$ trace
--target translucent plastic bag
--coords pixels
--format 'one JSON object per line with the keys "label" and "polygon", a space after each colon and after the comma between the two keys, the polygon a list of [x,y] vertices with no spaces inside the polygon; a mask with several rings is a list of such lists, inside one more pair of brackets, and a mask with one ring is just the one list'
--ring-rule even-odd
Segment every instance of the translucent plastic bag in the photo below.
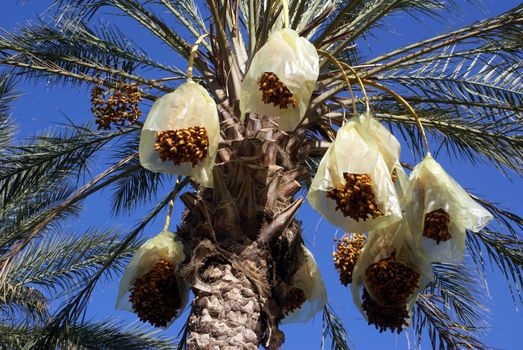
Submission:
{"label": "translucent plastic bag", "polygon": [[463,259],[466,234],[467,229],[477,233],[492,219],[492,215],[484,208],[471,198],[464,189],[447,174],[444,170],[429,154],[410,174],[409,191],[411,198],[406,206],[407,215],[410,227],[418,246],[424,255],[433,262],[457,262]]}
{"label": "translucent plastic bag", "polygon": [[[164,231],[148,240],[137,250],[131,259],[126,269],[120,282],[116,304],[116,309],[125,311],[134,312],[133,306],[130,301],[130,291],[136,279],[147,273],[161,260],[162,260],[174,265],[177,270],[179,264],[185,260],[182,243],[176,239],[173,232]],[[177,311],[177,316],[180,315],[188,301],[189,287],[184,281],[177,280],[178,290],[172,292],[177,292],[181,299],[181,303],[180,307]],[[169,321],[173,322],[175,318]]]}
{"label": "translucent plastic bag", "polygon": [[400,151],[401,147],[399,142],[395,136],[381,123],[372,116],[369,111],[362,116],[360,118],[367,129],[368,134],[373,138],[389,170],[392,172],[395,166],[399,161]]}
{"label": "translucent plastic bag", "polygon": [[[242,118],[246,118],[244,114],[253,112],[271,116],[279,116],[279,125],[280,129],[289,131],[294,130],[304,116],[319,74],[319,59],[315,48],[307,39],[300,37],[296,31],[289,29],[282,29],[272,33],[267,42],[255,55],[248,71],[241,85],[241,91],[240,106]],[[273,97],[273,102],[264,101],[264,94],[261,90],[260,82],[267,78],[266,73],[273,73],[285,86],[276,86]],[[268,81],[268,88],[272,88],[274,84]],[[282,87],[283,91],[275,91]],[[289,90],[284,92],[285,87]]]}
{"label": "translucent plastic bag", "polygon": [[392,178],[398,198],[400,201],[401,207],[404,208],[405,204],[411,196],[408,191],[409,181],[409,177],[399,162],[396,162],[392,170]]}
{"label": "translucent plastic bag", "polygon": [[[309,190],[307,198],[312,207],[322,214],[329,222],[348,232],[365,232],[387,226],[402,219],[401,209],[391,177],[391,172],[383,158],[375,141],[375,137],[370,135],[368,131],[368,116],[362,115],[351,119],[338,130],[336,139],[324,155]],[[349,182],[344,174],[351,174],[366,175],[360,180],[354,180],[356,190],[366,191],[357,195],[349,194],[352,196],[349,203],[342,202],[342,197],[349,191],[355,192],[342,186],[348,186]],[[359,203],[367,197],[367,202],[361,205],[354,205],[350,203]],[[368,196],[373,197],[369,205]],[[352,208],[357,212],[351,213]]]}
{"label": "translucent plastic bag", "polygon": [[287,315],[282,321],[282,323],[304,323],[310,320],[327,302],[327,294],[325,286],[316,262],[311,252],[306,247],[302,245],[303,251],[305,258],[304,262],[295,273],[290,283],[290,288],[300,288],[305,294],[306,300],[301,307]]}
{"label": "translucent plastic bag", "polygon": [[[381,310],[392,310],[396,309],[405,316],[404,322],[408,325],[408,314],[415,302],[419,292],[423,291],[432,280],[432,270],[430,262],[423,257],[412,244],[412,238],[409,228],[405,220],[382,229],[370,232],[368,240],[360,254],[353,272],[351,288],[354,302],[364,317],[368,316],[362,306],[362,291],[366,289],[363,294],[367,293]],[[373,276],[380,278],[380,274],[371,274],[387,267],[378,284]]]}
{"label": "translucent plastic bag", "polygon": [[[212,171],[214,164],[220,136],[219,121],[216,105],[214,101],[203,87],[192,81],[188,81],[180,86],[174,91],[165,95],[157,100],[154,104],[148,115],[141,132],[139,151],[141,165],[149,171],[166,173],[192,177],[202,185],[206,187],[212,187]],[[197,162],[185,161],[178,164],[168,159],[162,160],[161,153],[158,149],[159,132],[175,131],[184,129],[188,130],[196,127],[205,129],[208,140],[207,150],[199,154],[201,158]],[[185,140],[183,145],[179,147],[177,151],[173,151],[171,157],[188,150],[193,153],[186,153],[194,156],[200,150],[196,148],[188,149],[190,143]],[[174,149],[167,144],[166,153]]]}

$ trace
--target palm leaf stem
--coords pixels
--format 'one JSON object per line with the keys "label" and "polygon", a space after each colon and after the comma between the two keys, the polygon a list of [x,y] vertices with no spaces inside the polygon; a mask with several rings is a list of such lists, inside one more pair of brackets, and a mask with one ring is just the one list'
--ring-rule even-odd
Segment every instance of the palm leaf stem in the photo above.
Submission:
{"label": "palm leaf stem", "polygon": [[[114,89],[118,87],[118,83],[111,82],[106,80],[83,74],[79,74],[64,70],[58,67],[54,68],[44,64],[40,65],[32,63],[28,63],[16,61],[16,60],[7,59],[5,60],[1,60],[0,64],[4,64],[16,67],[29,69],[37,71],[45,72],[54,75],[59,75],[65,77],[98,85],[103,86]],[[158,98],[156,97],[158,96],[142,92],[142,97],[149,100],[154,101]]]}
{"label": "palm leaf stem", "polygon": [[491,22],[481,22],[473,26],[442,35],[408,46],[371,60],[365,63],[372,64],[396,56],[420,47],[424,47],[419,50],[403,56],[372,69],[362,74],[362,78],[368,78],[374,76],[378,73],[392,68],[409,61],[417,57],[434,51],[463,41],[467,39],[477,37],[483,34],[495,31],[509,25],[521,22],[521,18],[516,15],[509,16],[503,15],[493,19]]}

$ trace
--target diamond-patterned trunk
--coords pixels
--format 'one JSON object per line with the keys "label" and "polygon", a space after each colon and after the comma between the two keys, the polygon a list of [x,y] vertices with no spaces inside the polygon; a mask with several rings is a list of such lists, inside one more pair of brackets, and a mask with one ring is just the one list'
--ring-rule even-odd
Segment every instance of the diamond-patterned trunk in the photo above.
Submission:
{"label": "diamond-patterned trunk", "polygon": [[188,326],[191,334],[187,345],[188,349],[258,349],[262,337],[261,306],[254,286],[245,275],[235,269],[230,265],[210,265],[201,273],[207,280],[210,290],[206,293],[199,293],[193,303],[192,313],[190,317]]}

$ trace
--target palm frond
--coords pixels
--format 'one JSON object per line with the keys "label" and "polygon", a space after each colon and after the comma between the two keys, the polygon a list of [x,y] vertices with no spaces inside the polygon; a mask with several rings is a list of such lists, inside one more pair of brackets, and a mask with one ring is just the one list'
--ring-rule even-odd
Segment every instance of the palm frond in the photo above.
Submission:
{"label": "palm frond", "polygon": [[[481,161],[494,164],[500,171],[505,172],[508,168],[521,175],[523,169],[521,166],[523,157],[523,138],[520,132],[522,125],[516,120],[509,118],[500,118],[497,122],[487,125],[480,121],[475,121],[474,115],[467,118],[456,117],[453,113],[443,110],[428,110],[419,112],[421,122],[426,128],[434,141],[440,144],[433,151],[444,148],[449,155],[457,159],[465,158],[474,163]],[[402,134],[410,148],[419,154],[423,154],[421,137],[416,128],[414,119],[409,115],[395,113],[391,114],[376,113],[383,120],[394,124]]]}
{"label": "palm frond", "polygon": [[30,349],[36,343],[37,337],[31,326],[26,324],[17,324],[2,322],[0,325],[0,341],[4,348],[9,349]]}
{"label": "palm frond", "polygon": [[102,321],[86,321],[80,324],[71,325],[69,329],[52,343],[49,343],[49,347],[43,346],[39,342],[45,334],[45,326],[36,327],[20,326],[16,326],[4,324],[0,324],[0,340],[3,346],[9,349],[103,349],[111,350],[124,349],[132,349],[139,350],[143,349],[152,350],[163,350],[172,349],[176,346],[175,342],[168,338],[157,335],[158,331],[149,329],[135,324],[126,325],[116,320],[109,319]]}
{"label": "palm frond", "polygon": [[467,248],[480,274],[484,273],[487,266],[487,260],[491,267],[497,267],[503,274],[507,282],[514,300],[523,301],[523,241],[521,234],[523,227],[523,218],[511,212],[504,210],[498,205],[477,196],[471,195],[472,198],[489,210],[494,217],[495,221],[486,228],[478,233],[470,232],[467,233]]}
{"label": "palm frond", "polygon": [[138,325],[127,325],[121,322],[109,319],[108,320],[95,322],[83,322],[79,324],[74,324],[70,326],[66,333],[61,336],[56,342],[57,348],[68,348],[75,347],[84,348],[121,349],[140,350],[144,349],[157,350],[166,350],[175,348],[176,344],[173,340],[163,337],[157,335],[158,330],[151,330]]}
{"label": "palm frond", "polygon": [[15,130],[13,123],[9,115],[10,106],[13,101],[18,98],[19,94],[15,90],[15,79],[11,76],[5,73],[0,73],[0,155],[3,155],[6,147],[12,143]]}
{"label": "palm frond", "polygon": [[339,0],[330,0],[326,1],[318,0],[295,0],[297,1],[290,1],[291,27],[294,28],[303,35],[309,38],[315,38],[316,34],[323,35],[325,29],[322,30],[323,21],[317,21],[321,18],[325,20],[332,16],[336,13],[336,9],[340,7],[343,1]]}
{"label": "palm frond", "polygon": [[[186,28],[190,31],[195,38],[197,38],[202,35],[208,32],[205,24],[204,20],[199,12],[197,4],[192,0],[173,1],[167,0],[159,0],[159,2],[173,14],[181,23]],[[211,47],[206,43],[202,44],[208,49]]]}
{"label": "palm frond", "polygon": [[[52,210],[51,208],[60,204],[72,193],[72,188],[67,184],[59,182],[53,182],[53,178],[45,177],[39,183],[34,186],[21,187],[21,190],[14,195],[7,197],[9,202],[3,202],[2,210],[0,210],[0,219],[3,225],[0,231],[0,251],[4,253],[20,240],[27,235],[29,231],[40,223]],[[57,228],[62,220],[77,214],[79,209],[78,205],[71,205],[58,215],[48,222],[47,227],[49,229],[53,227]]]}
{"label": "palm frond", "polygon": [[106,0],[104,1],[98,1],[98,6],[109,6],[118,9],[136,21],[136,22],[149,31],[178,53],[183,58],[188,59],[191,49],[191,45],[170,28],[164,21],[149,9],[145,7],[137,1],[133,0]]}
{"label": "palm frond", "polygon": [[467,265],[460,263],[438,263],[433,265],[434,281],[425,292],[439,295],[446,311],[461,324],[480,327],[487,328],[488,324],[485,320],[488,309],[478,299],[485,293],[480,287],[481,283]]}
{"label": "palm frond", "polygon": [[2,281],[0,284],[0,314],[3,321],[9,320],[14,324],[41,324],[47,321],[49,304],[47,298],[38,290],[34,288],[19,284],[13,284],[8,281]]}
{"label": "palm frond", "polygon": [[494,217],[496,221],[497,227],[503,230],[507,230],[509,234],[515,238],[519,238],[523,229],[523,218],[514,213],[505,210],[498,205],[485,199],[469,193],[472,198],[490,211],[490,212]]}
{"label": "palm frond", "polygon": [[330,304],[323,307],[322,328],[322,343],[321,348],[323,349],[327,339],[330,338],[331,342],[331,350],[349,350],[350,348],[349,343],[351,343],[348,333],[343,324],[336,314],[334,310]]}
{"label": "palm frond", "polygon": [[[156,197],[158,190],[161,189],[164,182],[170,176],[149,171],[142,167],[138,159],[135,158],[121,167],[115,174],[118,178],[113,187],[112,204],[112,211],[114,215],[119,215],[123,213],[131,213],[137,206],[146,204]],[[118,160],[135,152],[139,145],[139,140],[138,135],[133,134],[121,145],[115,155]]]}
{"label": "palm frond", "polygon": [[[53,25],[42,23],[35,25],[30,24],[23,27],[15,33],[4,32],[0,37],[0,61],[18,68],[17,72],[32,78],[42,78],[58,82],[79,83],[85,81],[74,77],[95,77],[103,81],[113,82],[123,80],[130,81],[153,88],[169,91],[168,87],[135,74],[138,70],[153,69],[172,75],[174,79],[182,79],[185,74],[176,68],[159,63],[147,55],[135,44],[118,29],[102,23],[96,26],[101,28],[95,32],[84,23],[72,19],[59,21]],[[47,67],[47,71],[37,67]],[[60,71],[64,74],[55,74]]]}
{"label": "palm frond", "polygon": [[[90,158],[110,141],[134,130],[133,128],[119,132],[95,133],[89,127],[79,126],[74,126],[64,130],[37,137],[28,144],[20,146],[10,146],[3,157],[0,172],[0,204],[3,210],[0,214],[5,225],[2,230],[2,239],[4,243],[9,240],[20,238],[48,214],[52,212],[51,207],[55,206],[64,201],[72,191],[67,181],[76,179],[78,181],[83,173],[88,170]],[[74,212],[76,203],[70,203],[65,212]]]}
{"label": "palm frond", "polygon": [[439,263],[433,265],[434,280],[418,298],[412,314],[413,328],[417,344],[421,344],[424,332],[428,333],[433,349],[461,349],[465,348],[476,349],[487,349],[487,347],[479,341],[479,337],[488,330],[488,324],[485,320],[487,309],[478,299],[483,293],[479,286],[478,280],[465,264]]}
{"label": "palm frond", "polygon": [[411,69],[400,69],[379,74],[375,76],[382,81],[394,84],[401,84],[408,92],[425,98],[422,105],[439,108],[442,104],[448,108],[454,106],[453,110],[458,117],[473,114],[477,120],[483,120],[486,126],[495,125],[502,115],[521,121],[523,111],[523,90],[521,86],[522,66],[517,56],[512,57],[512,61],[516,60],[518,62],[510,62],[498,55],[490,56],[477,55],[463,58],[456,62],[449,60],[430,62]]}
{"label": "palm frond", "polygon": [[463,325],[453,321],[444,308],[444,303],[440,297],[436,295],[426,294],[420,294],[417,299],[412,318],[419,344],[421,336],[426,328],[433,349],[448,350],[455,350],[468,349],[483,350],[490,349],[476,338],[475,334],[483,329],[470,325]]}
{"label": "palm frond", "polygon": [[[2,225],[0,232],[0,251],[4,253],[33,227],[38,224],[50,209],[62,202],[73,192],[69,180],[80,175],[78,165],[84,165],[97,147],[83,144],[77,149],[61,149],[62,145],[69,144],[56,133],[40,137],[23,146],[9,146],[5,148],[0,171],[0,218]],[[64,212],[48,223],[58,222],[62,218],[75,213],[79,207],[71,205]],[[77,133],[81,128],[72,133],[66,133],[65,137]],[[80,140],[72,138],[71,143]]]}
{"label": "palm frond", "polygon": [[[71,233],[67,235],[51,233],[46,235],[42,240],[32,241],[18,256],[11,266],[7,278],[10,283],[21,285],[31,285],[44,290],[56,299],[72,294],[83,287],[100,266],[104,266],[106,262],[111,256],[111,252],[120,246],[122,234],[110,229],[102,231],[90,229],[83,233]],[[110,267],[111,273],[119,273],[123,267],[124,260],[117,260]],[[123,258],[129,256],[137,247],[137,243],[132,243],[121,254]]]}
{"label": "palm frond", "polygon": [[505,13],[486,20],[481,21],[452,32],[447,33],[403,47],[372,59],[363,64],[370,65],[363,75],[364,78],[372,77],[380,73],[411,63],[415,63],[417,58],[425,56],[446,48],[451,48],[457,44],[477,47],[477,43],[480,42],[480,46],[487,43],[502,43],[508,38],[521,38],[523,20],[521,14],[523,10],[523,6],[520,5]]}
{"label": "palm frond", "polygon": [[15,179],[26,184],[32,183],[44,173],[52,175],[58,178],[64,178],[64,174],[79,176],[87,169],[89,158],[110,141],[123,135],[137,131],[139,127],[130,127],[122,131],[94,132],[90,126],[73,125],[62,129],[49,132],[41,136],[37,136],[26,145],[14,146],[9,147],[9,153],[3,160],[3,166],[0,170],[0,192],[4,197],[7,190],[7,182]]}
{"label": "palm frond", "polygon": [[112,198],[112,211],[114,215],[119,215],[125,212],[130,213],[137,207],[146,203],[154,199],[161,188],[165,178],[162,174],[154,173],[145,169],[139,164],[139,160],[135,159],[122,167],[119,172],[127,174],[126,176],[120,176],[119,180],[115,183]]}
{"label": "palm frond", "polygon": [[[137,154],[134,154],[121,160],[98,175],[77,191],[68,196],[66,200],[58,204],[48,208],[40,214],[35,216],[23,227],[13,232],[15,236],[14,240],[19,240],[14,246],[10,248],[2,258],[2,262],[6,267],[12,262],[13,258],[25,248],[31,241],[37,237],[55,221],[59,219],[76,208],[77,205],[84,199],[109,185],[119,178],[111,175],[118,170],[121,166],[137,156]],[[7,240],[13,244],[13,239]],[[3,270],[0,274],[5,273]]]}
{"label": "palm frond", "polygon": [[371,1],[352,1],[344,5],[323,32],[315,43],[319,47],[324,47],[324,42],[329,43],[328,36],[340,36],[345,38],[335,43],[335,47],[332,52],[335,56],[341,53],[349,43],[353,42],[380,23],[381,20],[396,11],[407,12],[413,15],[417,13],[434,16],[438,15],[438,10],[443,10],[453,2],[445,2],[438,0],[425,1],[415,0],[396,0],[392,1],[382,0],[373,0]]}
{"label": "palm frond", "polygon": [[518,300],[523,302],[523,239],[517,236],[503,234],[490,229],[485,229],[478,233],[469,232],[467,235],[467,247],[480,272],[483,272],[486,267],[485,252],[491,266],[496,266],[503,274],[508,283],[514,301]]}

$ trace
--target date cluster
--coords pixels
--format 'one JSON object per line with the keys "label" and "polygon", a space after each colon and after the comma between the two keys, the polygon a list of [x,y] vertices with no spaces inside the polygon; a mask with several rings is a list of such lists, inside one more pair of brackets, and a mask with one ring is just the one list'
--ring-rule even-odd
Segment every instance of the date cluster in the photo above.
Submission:
{"label": "date cluster", "polygon": [[339,184],[334,188],[327,192],[327,197],[336,201],[336,208],[334,209],[341,211],[345,217],[350,217],[356,221],[361,220],[365,221],[370,218],[368,217],[375,218],[383,215],[383,213],[378,207],[373,189],[373,184],[369,175],[365,174],[360,174],[342,173],[345,180],[345,184]]}
{"label": "date cluster", "polygon": [[174,265],[164,260],[159,260],[150,271],[135,279],[130,291],[130,295],[129,299],[132,305],[134,311],[143,322],[148,322],[152,325],[158,327],[166,327],[171,320],[176,316],[181,304],[181,296],[179,295],[177,281],[174,273],[176,269]]}
{"label": "date cluster", "polygon": [[195,126],[192,127],[174,130],[167,130],[158,132],[155,146],[155,150],[159,153],[161,161],[171,161],[175,164],[178,165],[182,163],[189,162],[195,167],[208,153],[209,141],[207,131],[205,127]]}
{"label": "date cluster", "polygon": [[264,72],[258,81],[259,88],[262,92],[262,101],[266,104],[272,104],[277,107],[281,109],[285,109],[289,108],[289,105],[296,108],[297,102],[295,97],[285,84],[272,72]]}

